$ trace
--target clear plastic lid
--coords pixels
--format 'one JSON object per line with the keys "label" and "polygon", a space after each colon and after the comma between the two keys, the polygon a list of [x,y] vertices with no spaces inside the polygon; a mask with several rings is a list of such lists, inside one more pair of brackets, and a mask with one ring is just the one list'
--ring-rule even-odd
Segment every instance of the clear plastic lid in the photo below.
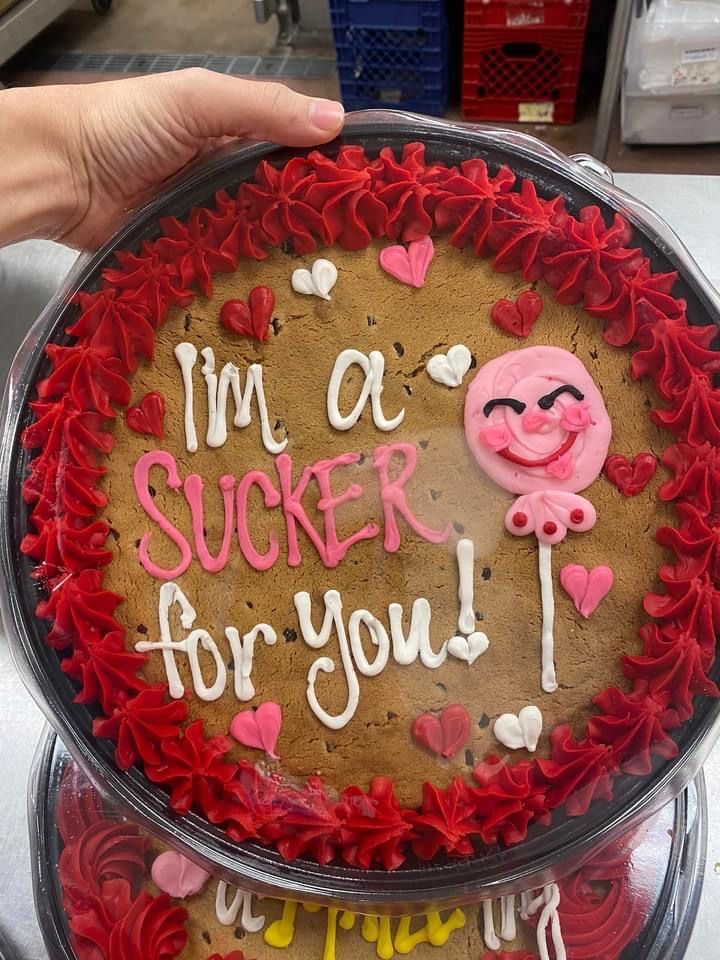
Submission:
{"label": "clear plastic lid", "polygon": [[79,267],[67,289],[34,328],[15,363],[5,401],[9,436],[1,457],[6,624],[21,672],[80,765],[129,816],[212,871],[259,893],[400,912],[476,899],[478,889],[501,896],[553,881],[673,797],[695,773],[717,734],[715,643],[717,612],[715,459],[720,398],[712,385],[717,298],[671,232],[655,216],[580,165],[519,134],[372,113],[352,119],[341,142],[309,155],[258,144],[237,148],[212,160],[138,212],[103,249]]}
{"label": "clear plastic lid", "polygon": [[680,960],[684,955],[697,912],[704,861],[706,822],[705,789],[702,775],[674,802],[586,863],[577,873],[545,888],[447,913],[432,912],[413,918],[355,917],[352,913],[317,909],[253,897],[218,882],[175,853],[150,840],[103,801],[52,735],[38,752],[31,785],[31,831],[36,903],[46,946],[52,960],[77,960],[106,955],[104,944],[132,944],[134,958],[182,956],[183,960],[200,960],[241,950],[244,956],[267,960],[273,957],[334,960],[411,955],[419,960],[428,955],[460,960],[500,950],[531,960],[541,953],[570,960]]}

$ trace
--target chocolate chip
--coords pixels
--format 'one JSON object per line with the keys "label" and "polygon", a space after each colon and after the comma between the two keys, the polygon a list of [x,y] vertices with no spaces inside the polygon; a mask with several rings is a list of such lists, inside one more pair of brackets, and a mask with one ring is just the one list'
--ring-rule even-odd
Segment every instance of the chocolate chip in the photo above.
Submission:
{"label": "chocolate chip", "polygon": [[404,391],[410,396],[412,395],[412,389],[409,384],[404,384],[403,387]]}
{"label": "chocolate chip", "polygon": [[110,534],[112,535],[116,542],[119,542],[120,538],[120,536],[119,532],[115,529],[111,527],[110,530]]}
{"label": "chocolate chip", "polygon": [[240,926],[235,928],[234,933],[235,938],[239,940],[243,940],[246,935],[244,928]]}
{"label": "chocolate chip", "polygon": [[376,325],[377,323],[376,317],[373,315],[367,315],[367,323],[368,327]]}
{"label": "chocolate chip", "polygon": [[291,240],[285,238],[280,245],[282,252],[289,256],[294,256],[294,247]]}
{"label": "chocolate chip", "polygon": [[246,605],[250,610],[254,609],[254,604],[250,601],[246,601]]}
{"label": "chocolate chip", "polygon": [[390,722],[391,721],[398,718],[398,714],[392,711],[388,711],[387,714],[387,718]]}
{"label": "chocolate chip", "polygon": [[465,531],[464,525],[458,522],[453,522],[453,526],[455,530],[458,534],[462,535]]}
{"label": "chocolate chip", "polygon": [[360,453],[359,455],[358,462],[357,460],[358,465],[362,465],[364,463],[366,459],[366,455],[364,453]]}
{"label": "chocolate chip", "polygon": [[148,491],[152,499],[156,497],[156,491],[154,487],[148,484]]}
{"label": "chocolate chip", "polygon": [[141,543],[141,539],[137,539],[134,544],[136,549],[139,549]]}
{"label": "chocolate chip", "polygon": [[336,745],[335,743],[331,741],[327,741],[325,744],[326,750],[329,753],[333,753],[336,749]]}
{"label": "chocolate chip", "polygon": [[478,722],[478,726],[482,729],[484,729],[488,727],[490,723],[490,719],[487,714],[483,713],[480,718]]}
{"label": "chocolate chip", "polygon": [[292,628],[284,628],[283,634],[285,641],[289,643],[296,642],[297,638],[297,632]]}
{"label": "chocolate chip", "polygon": [[598,359],[598,353],[596,349],[592,349],[591,351],[590,349],[590,354],[591,359],[596,360]]}
{"label": "chocolate chip", "polygon": [[429,444],[429,440],[420,440],[419,442],[419,446],[423,449],[427,449],[427,448]]}
{"label": "chocolate chip", "polygon": [[482,611],[475,610],[475,620],[481,623],[484,619],[484,615]]}
{"label": "chocolate chip", "polygon": [[185,314],[184,323],[184,328],[185,332],[189,331],[191,326],[192,321],[192,317],[189,312]]}
{"label": "chocolate chip", "polygon": [[442,492],[432,489],[431,488],[430,493],[431,497],[433,501],[435,501],[440,498]]}
{"label": "chocolate chip", "polygon": [[396,341],[393,345],[395,351],[398,357],[402,357],[405,353],[405,349],[402,343]]}
{"label": "chocolate chip", "polygon": [[208,535],[207,530],[207,529],[204,525],[203,528],[203,536],[206,540]]}
{"label": "chocolate chip", "polygon": [[447,693],[447,689],[445,685],[443,683],[439,682],[437,684],[436,682],[436,687],[442,691],[442,692]]}
{"label": "chocolate chip", "polygon": [[207,930],[203,930],[201,935],[206,944],[210,945],[211,943],[211,938],[210,934]]}
{"label": "chocolate chip", "polygon": [[282,328],[282,325],[277,317],[273,317],[271,320],[271,326],[273,330],[273,334],[277,336]]}
{"label": "chocolate chip", "polygon": [[474,353],[471,357],[470,365],[470,369],[475,369],[477,366],[477,361],[475,356]]}
{"label": "chocolate chip", "polygon": [[148,628],[143,624],[139,624],[136,628],[136,632],[143,635],[147,635],[148,631]]}
{"label": "chocolate chip", "polygon": [[228,670],[234,672],[234,659],[228,661],[227,666]]}
{"label": "chocolate chip", "polygon": [[468,748],[465,752],[465,762],[466,766],[470,767],[474,767],[474,759],[472,751]]}
{"label": "chocolate chip", "polygon": [[482,568],[481,575],[483,580],[486,581],[491,580],[492,572],[490,568],[486,566]]}
{"label": "chocolate chip", "polygon": [[284,425],[283,421],[280,419],[276,419],[275,423],[274,428],[276,431],[281,429]]}

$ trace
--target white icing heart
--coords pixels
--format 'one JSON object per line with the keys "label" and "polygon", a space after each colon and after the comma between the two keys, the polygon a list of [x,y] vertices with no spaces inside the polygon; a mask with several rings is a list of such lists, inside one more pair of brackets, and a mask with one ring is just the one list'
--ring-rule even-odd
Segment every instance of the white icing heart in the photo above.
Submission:
{"label": "white icing heart", "polygon": [[475,662],[475,660],[487,650],[489,646],[489,640],[485,633],[477,631],[472,633],[467,637],[461,636],[453,636],[449,641],[447,647],[448,654],[471,665]]}
{"label": "white icing heart", "polygon": [[451,347],[446,354],[437,354],[430,358],[426,365],[427,372],[433,380],[452,388],[460,386],[466,373],[470,369],[472,358],[470,351],[464,344],[458,344]]}
{"label": "white icing heart", "polygon": [[292,274],[291,283],[294,291],[306,295],[313,295],[329,301],[331,299],[329,294],[337,282],[338,274],[336,266],[331,261],[324,259],[318,259],[313,263],[311,271],[303,268],[296,269]]}
{"label": "white icing heart", "polygon": [[510,749],[514,750],[524,748],[531,752],[535,751],[543,726],[543,718],[540,710],[537,706],[531,705],[523,708],[518,715],[507,713],[500,716],[495,722],[493,730],[495,738],[501,743]]}

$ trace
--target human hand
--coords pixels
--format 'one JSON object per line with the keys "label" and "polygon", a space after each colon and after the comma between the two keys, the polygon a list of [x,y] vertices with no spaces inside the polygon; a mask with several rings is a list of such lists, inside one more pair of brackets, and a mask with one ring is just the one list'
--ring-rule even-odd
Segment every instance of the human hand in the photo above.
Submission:
{"label": "human hand", "polygon": [[91,248],[107,237],[121,216],[200,155],[228,138],[246,137],[294,146],[308,146],[328,141],[339,133],[344,115],[340,103],[299,95],[281,84],[244,80],[196,68],[167,74],[84,85],[19,88],[0,92],[0,245],[33,236],[48,237],[79,248]]}

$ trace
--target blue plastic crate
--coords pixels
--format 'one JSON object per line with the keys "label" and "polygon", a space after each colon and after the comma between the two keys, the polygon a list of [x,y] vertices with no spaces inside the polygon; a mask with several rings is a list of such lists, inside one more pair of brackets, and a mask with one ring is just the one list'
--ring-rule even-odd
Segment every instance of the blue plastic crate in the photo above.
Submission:
{"label": "blue plastic crate", "polygon": [[392,107],[439,115],[446,110],[448,90],[448,36],[443,0],[331,0],[330,5],[342,95],[347,108]]}

